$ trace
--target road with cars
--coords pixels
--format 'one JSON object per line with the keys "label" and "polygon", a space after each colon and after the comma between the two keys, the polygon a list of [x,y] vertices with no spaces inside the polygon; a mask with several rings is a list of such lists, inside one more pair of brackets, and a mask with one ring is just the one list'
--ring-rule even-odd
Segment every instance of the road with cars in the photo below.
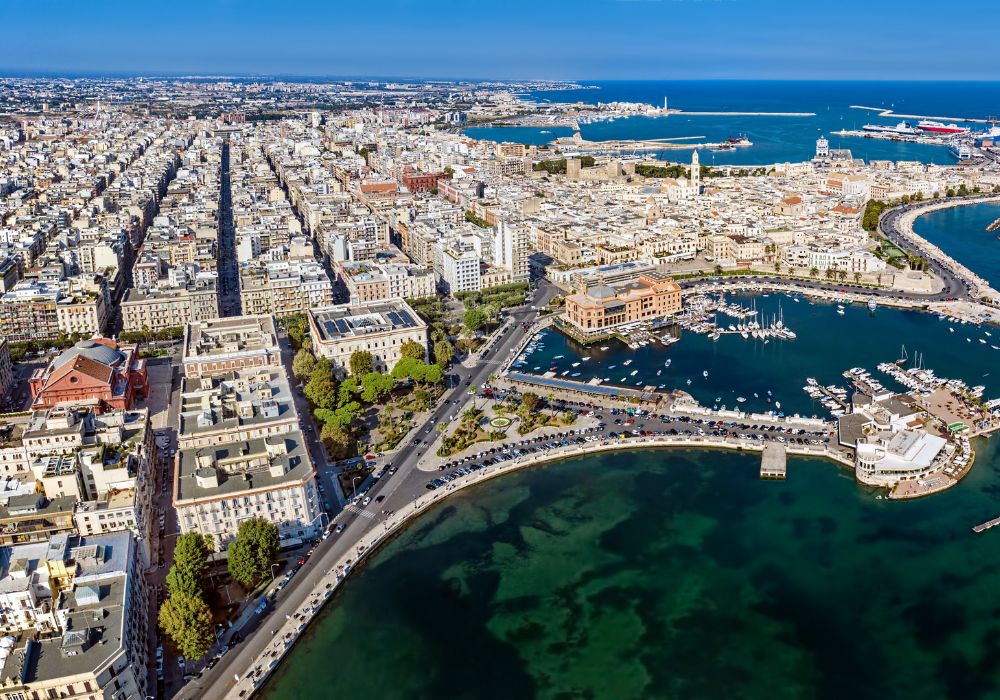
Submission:
{"label": "road with cars", "polygon": [[242,314],[239,285],[239,274],[235,246],[235,227],[233,218],[230,171],[230,147],[227,140],[223,145],[221,160],[221,172],[218,250],[218,285],[220,317],[237,316]]}

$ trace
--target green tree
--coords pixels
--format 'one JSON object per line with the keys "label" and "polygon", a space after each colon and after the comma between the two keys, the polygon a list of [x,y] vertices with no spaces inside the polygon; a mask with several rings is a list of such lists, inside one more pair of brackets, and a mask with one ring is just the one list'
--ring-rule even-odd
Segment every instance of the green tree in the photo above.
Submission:
{"label": "green tree", "polygon": [[401,357],[409,357],[418,360],[423,361],[426,355],[424,347],[415,341],[405,341],[400,348]]}
{"label": "green tree", "polygon": [[332,374],[320,371],[314,371],[311,376],[303,391],[307,399],[316,407],[321,408],[330,409],[336,404],[337,394],[337,387]]}
{"label": "green tree", "polygon": [[306,344],[309,339],[309,331],[308,320],[305,313],[301,313],[285,317],[282,322],[287,332],[293,348],[297,350],[301,349]]}
{"label": "green tree", "polygon": [[423,382],[431,384],[440,384],[444,378],[443,369],[438,365],[433,364],[429,365],[424,365]]}
{"label": "green tree", "polygon": [[293,375],[301,381],[307,381],[311,376],[315,369],[317,364],[316,359],[309,350],[303,348],[298,351],[293,360],[292,368]]}
{"label": "green tree", "polygon": [[422,363],[412,358],[401,358],[395,365],[390,373],[393,378],[400,379],[410,379],[416,381],[418,375],[422,374],[420,367]]}
{"label": "green tree", "polygon": [[438,340],[433,346],[435,360],[439,365],[446,366],[451,363],[454,357],[454,347],[448,340]]}
{"label": "green tree", "polygon": [[715,275],[717,275],[717,276],[722,274],[723,270],[722,266],[720,264],[716,264],[713,270]]}
{"label": "green tree", "polygon": [[277,526],[262,518],[251,518],[240,523],[236,538],[228,547],[228,569],[233,579],[250,589],[270,575],[270,565],[275,562],[279,548],[279,536]]}
{"label": "green tree", "polygon": [[168,635],[181,654],[190,660],[199,659],[207,653],[215,639],[213,631],[211,611],[208,606],[200,596],[178,593],[170,596],[162,605],[159,612],[159,624],[164,633]]}
{"label": "green tree", "polygon": [[374,358],[370,352],[360,350],[352,353],[349,360],[350,374],[356,378],[360,378],[374,370]]}
{"label": "green tree", "polygon": [[360,390],[357,380],[352,376],[342,381],[338,389],[337,402],[338,406],[353,402]]}
{"label": "green tree", "polygon": [[347,429],[353,424],[361,410],[361,405],[356,401],[352,401],[338,407],[333,413],[332,418],[325,424]]}
{"label": "green tree", "polygon": [[335,459],[343,459],[350,456],[353,441],[350,432],[342,426],[330,424],[325,424],[322,430],[320,437],[330,454]]}
{"label": "green tree", "polygon": [[483,309],[479,308],[470,308],[465,313],[463,317],[463,324],[468,331],[474,333],[482,329],[487,322],[487,316]]}
{"label": "green tree", "polygon": [[371,372],[363,376],[361,383],[362,387],[361,399],[367,403],[374,403],[390,392],[395,387],[395,381],[391,376],[385,375],[375,372]]}
{"label": "green tree", "polygon": [[210,540],[197,532],[190,532],[180,535],[176,540],[173,557],[174,562],[166,578],[167,589],[172,596],[181,593],[193,596],[203,596],[208,566],[207,558],[212,550]]}
{"label": "green tree", "polygon": [[521,398],[521,405],[526,412],[530,413],[535,411],[540,401],[540,397],[536,394],[532,392],[525,392]]}

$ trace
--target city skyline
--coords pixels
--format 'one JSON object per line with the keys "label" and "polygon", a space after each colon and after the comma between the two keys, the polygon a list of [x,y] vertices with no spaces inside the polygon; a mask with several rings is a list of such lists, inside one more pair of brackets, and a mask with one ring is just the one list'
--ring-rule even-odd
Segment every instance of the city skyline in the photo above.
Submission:
{"label": "city skyline", "polygon": [[[494,6],[440,9],[405,0],[344,7],[304,1],[288,11],[258,0],[237,5],[229,0],[196,3],[180,0],[169,15],[131,5],[128,12],[110,12],[119,2],[102,2],[98,12],[60,0],[42,3],[47,22],[37,23],[38,7],[12,7],[7,11],[10,24],[19,28],[0,51],[0,72],[15,74],[87,74],[366,77],[591,80],[642,79],[810,79],[841,80],[990,79],[995,75],[981,60],[980,47],[991,38],[987,23],[963,27],[965,41],[957,45],[952,34],[925,20],[931,5],[894,0],[876,5],[850,0],[830,17],[822,9],[791,2],[596,0],[579,3],[552,2],[542,5],[515,0],[498,15]],[[964,9],[973,16],[992,9],[986,1],[972,0]]]}

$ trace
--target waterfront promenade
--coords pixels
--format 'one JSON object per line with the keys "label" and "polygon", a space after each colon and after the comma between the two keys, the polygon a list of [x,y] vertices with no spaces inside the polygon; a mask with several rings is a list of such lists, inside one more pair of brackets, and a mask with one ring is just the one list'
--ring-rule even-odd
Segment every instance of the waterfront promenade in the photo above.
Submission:
{"label": "waterfront promenade", "polygon": [[[458,478],[439,489],[413,500],[407,507],[398,509],[394,517],[369,530],[353,543],[353,547],[330,564],[324,561],[313,569],[310,581],[311,592],[300,605],[291,610],[283,609],[272,615],[270,639],[245,668],[236,672],[232,686],[222,696],[208,691],[202,697],[248,698],[261,687],[283,658],[295,645],[315,615],[343,583],[346,577],[410,521],[442,502],[453,493],[518,470],[551,462],[595,453],[626,449],[674,448],[678,447],[734,449],[758,453],[763,451],[764,443],[754,443],[714,436],[673,436],[660,435],[610,439],[558,447],[540,454],[516,458],[502,464],[485,467]],[[823,446],[787,445],[788,454],[830,459],[853,469],[853,463],[836,449]]]}
{"label": "waterfront promenade", "polygon": [[1000,195],[981,195],[969,197],[935,200],[896,208],[884,213],[879,223],[880,232],[905,251],[926,257],[933,271],[945,280],[947,288],[955,288],[949,295],[960,298],[966,297],[993,305],[1000,305],[1000,293],[993,289],[986,280],[916,233],[912,227],[918,217],[939,210],[953,207],[992,202],[1000,202]]}

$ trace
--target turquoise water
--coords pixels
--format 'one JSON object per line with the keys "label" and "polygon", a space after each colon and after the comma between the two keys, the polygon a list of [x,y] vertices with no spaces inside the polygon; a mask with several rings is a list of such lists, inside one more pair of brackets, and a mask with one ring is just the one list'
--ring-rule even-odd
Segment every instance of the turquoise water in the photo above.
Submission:
{"label": "turquoise water", "polygon": [[792,458],[786,482],[761,482],[752,455],[709,451],[640,451],[580,458],[512,475],[450,498],[375,556],[370,565],[352,579],[264,690],[267,700],[369,697],[384,699],[460,698],[547,699],[724,699],[984,700],[1000,696],[1000,607],[995,593],[1000,534],[972,535],[969,526],[1000,513],[997,464],[992,445],[983,445],[974,472],[954,490],[921,501],[897,503],[876,499],[830,462]]}
{"label": "turquoise water", "polygon": [[[734,111],[816,113],[813,117],[697,116],[678,114],[663,118],[636,117],[581,125],[581,134],[587,140],[636,139],[698,136],[711,143],[745,132],[755,146],[733,152],[702,152],[702,163],[757,165],[808,160],[814,155],[816,137],[826,134],[833,148],[849,148],[855,156],[866,159],[915,160],[926,163],[948,164],[956,162],[945,147],[832,135],[833,131],[859,129],[866,123],[897,124],[901,118],[880,118],[877,112],[850,108],[854,105],[893,109],[898,113],[937,116],[984,118],[996,113],[1000,99],[1000,82],[942,82],[813,81],[593,81],[599,89],[536,93],[528,96],[538,101],[585,102],[633,101],[661,106],[666,96],[671,107],[689,111]],[[517,127],[495,129],[476,127],[465,132],[477,139],[543,144],[561,136],[570,136],[570,129]],[[689,161],[689,150],[661,151],[658,157],[672,161]],[[969,124],[980,131],[985,125]]]}
{"label": "turquoise water", "polygon": [[989,233],[984,229],[1000,216],[1000,204],[985,203],[944,209],[919,217],[914,224],[914,231],[984,278],[995,288],[1000,287],[1000,231]]}
{"label": "turquoise water", "polygon": [[[542,374],[555,367],[557,373],[571,372],[563,378],[584,381],[597,377],[610,380],[608,384],[633,387],[651,385],[687,391],[703,404],[754,411],[775,410],[776,401],[784,413],[830,416],[801,390],[810,376],[824,385],[836,383],[844,387],[843,371],[860,366],[874,373],[886,386],[893,386],[888,377],[875,371],[878,364],[898,360],[905,343],[907,354],[922,353],[924,366],[934,368],[939,376],[962,379],[971,385],[985,385],[987,398],[1000,397],[1000,349],[1000,328],[953,325],[926,313],[879,307],[873,313],[864,304],[847,304],[841,317],[833,304],[802,299],[797,303],[786,295],[757,296],[754,303],[767,320],[781,310],[785,324],[798,334],[796,340],[744,340],[740,335],[723,335],[718,341],[674,327],[671,332],[682,339],[668,347],[658,343],[632,350],[618,341],[609,341],[584,348],[554,329],[545,332],[538,351],[525,357],[524,372]],[[730,295],[726,298],[750,307],[750,298]],[[740,321],[720,316],[719,326]],[[740,405],[735,401],[739,395],[748,400]]]}

